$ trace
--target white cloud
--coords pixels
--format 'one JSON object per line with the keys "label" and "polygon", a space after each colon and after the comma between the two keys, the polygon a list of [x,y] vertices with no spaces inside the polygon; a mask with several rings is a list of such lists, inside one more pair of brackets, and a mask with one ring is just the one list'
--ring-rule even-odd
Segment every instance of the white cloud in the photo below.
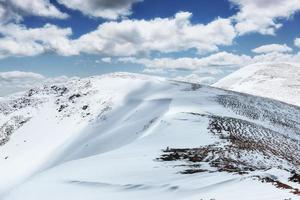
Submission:
{"label": "white cloud", "polygon": [[140,59],[132,57],[119,58],[118,61],[125,63],[131,63],[142,64],[148,68],[152,68],[175,69],[179,69],[196,70],[207,67],[238,67],[245,63],[251,63],[251,57],[243,55],[236,55],[231,53],[225,52],[218,52],[220,53],[213,54],[209,56],[200,58],[191,58],[187,57],[179,58],[166,58],[144,59]]}
{"label": "white cloud", "polygon": [[269,45],[264,45],[256,48],[252,50],[252,52],[260,54],[263,53],[280,52],[284,53],[285,52],[292,52],[293,50],[285,44],[267,44]]}
{"label": "white cloud", "polygon": [[116,61],[123,63],[128,63],[139,64],[146,67],[145,72],[149,73],[149,72],[162,74],[170,71],[171,70],[179,70],[177,69],[189,70],[197,74],[202,74],[202,76],[219,77],[220,79],[220,75],[227,71],[231,71],[237,68],[256,63],[271,62],[277,62],[300,63],[300,52],[294,54],[285,52],[273,52],[261,54],[252,57],[244,55],[238,55],[226,52],[220,52],[204,57],[198,57],[190,58],[186,57],[176,58],[161,58],[147,59],[143,58],[127,57],[120,58]]}
{"label": "white cloud", "polygon": [[7,22],[12,21],[10,20],[18,21],[22,20],[23,16],[38,16],[43,17],[58,18],[63,19],[68,17],[68,15],[60,11],[52,4],[51,4],[49,0],[1,0],[0,3],[0,23]]}
{"label": "white cloud", "polygon": [[238,32],[242,35],[251,32],[258,32],[262,34],[274,35],[276,30],[283,26],[277,19],[287,19],[300,10],[300,0],[230,0],[233,4],[239,6],[240,10],[233,18],[236,22],[236,28]]}
{"label": "white cloud", "polygon": [[0,88],[1,88],[0,92],[0,96],[2,96],[19,91],[21,91],[34,85],[45,79],[45,77],[39,74],[34,73],[30,72],[11,71],[9,72],[4,72],[0,73]]}
{"label": "white cloud", "polygon": [[224,45],[231,45],[236,35],[235,31],[229,19],[225,19],[219,18],[205,25],[203,24],[192,24],[190,21],[192,14],[188,12],[180,12],[173,18],[157,18],[148,21],[144,20],[124,20],[120,22],[107,22],[100,25],[97,30],[86,34],[80,37],[78,40],[74,41],[79,51],[84,53],[108,55],[111,56],[129,56],[141,54],[146,54],[152,51],[157,51],[165,53],[172,52],[176,52],[191,49],[197,49],[199,53],[205,53],[219,50],[217,46]]}
{"label": "white cloud", "polygon": [[295,46],[296,46],[300,48],[300,38],[296,38],[294,42]]}
{"label": "white cloud", "polygon": [[158,68],[145,68],[144,70],[143,68],[143,73],[154,74],[165,74],[168,72],[166,70]]}
{"label": "white cloud", "polygon": [[40,28],[26,28],[25,26],[14,24],[9,24],[0,26],[0,33],[4,36],[0,38],[0,58],[11,56],[32,56],[40,54],[47,52],[55,52],[61,55],[74,55],[79,53],[74,49],[68,37],[72,34],[72,30],[69,28],[60,28],[54,25],[47,24]]}
{"label": "white cloud", "polygon": [[0,27],[0,35],[4,35],[0,39],[0,57],[15,56],[32,56],[51,51],[63,56],[76,55],[81,53],[96,54],[103,56],[132,56],[148,54],[155,51],[165,53],[174,52],[178,52],[191,49],[196,49],[201,54],[218,50],[218,46],[232,44],[236,34],[232,25],[229,19],[223,19],[219,18],[207,24],[192,24],[190,21],[192,14],[187,12],[179,12],[172,18],[157,18],[148,21],[144,20],[124,20],[120,22],[107,22],[102,24],[94,31],[83,35],[79,38],[74,40],[69,39],[73,31],[69,28],[60,28],[55,25],[48,24],[39,28],[27,28],[19,24],[7,24]]}
{"label": "white cloud", "polygon": [[127,16],[131,14],[131,9],[133,4],[143,0],[58,0],[59,3],[64,5],[68,8],[81,11],[84,14],[88,16],[95,17],[100,17],[108,19],[116,19],[122,16]]}
{"label": "white cloud", "polygon": [[65,76],[63,76],[52,78],[47,78],[40,74],[31,72],[15,71],[11,71],[7,72],[0,72],[0,89],[1,87],[0,93],[0,97],[3,96],[11,94],[17,92],[24,91],[28,89],[36,87],[40,87],[45,84],[61,83],[66,82],[69,78]]}
{"label": "white cloud", "polygon": [[152,72],[157,74],[161,74],[166,73],[170,76],[170,71],[174,72],[179,69],[190,70],[192,74],[185,76],[178,76],[178,73],[175,77],[176,80],[205,84],[211,84],[222,77],[222,73],[223,74],[241,67],[252,64],[257,63],[261,63],[265,62],[268,63],[272,62],[278,63],[282,62],[293,63],[300,63],[300,52],[294,54],[287,52],[273,52],[261,54],[252,57],[244,55],[238,55],[230,53],[224,52],[213,54],[212,55],[200,58],[164,58],[144,59],[140,59],[132,57],[119,58],[118,61],[120,62],[140,64],[146,67],[145,72]]}
{"label": "white cloud", "polygon": [[44,79],[44,77],[43,75],[31,72],[14,71],[10,71],[8,72],[4,72],[0,73],[0,79],[3,81],[10,81],[16,79],[38,79],[36,80]]}
{"label": "white cloud", "polygon": [[267,62],[282,62],[299,63],[300,61],[300,54],[299,52],[295,54],[288,53],[272,52],[273,53],[262,54],[255,56],[252,59],[252,63]]}
{"label": "white cloud", "polygon": [[203,76],[196,74],[189,74],[191,75],[183,76],[178,76],[174,78],[174,80],[186,82],[200,84],[210,85],[216,82],[216,78],[215,77],[207,76]]}
{"label": "white cloud", "polygon": [[101,60],[106,63],[111,63],[112,62],[112,58],[110,57],[104,57],[106,58],[102,58]]}

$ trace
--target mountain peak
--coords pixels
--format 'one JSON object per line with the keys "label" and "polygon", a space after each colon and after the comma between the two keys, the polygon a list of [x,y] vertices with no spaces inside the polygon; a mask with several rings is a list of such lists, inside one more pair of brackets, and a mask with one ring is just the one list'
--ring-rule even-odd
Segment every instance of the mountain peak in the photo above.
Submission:
{"label": "mountain peak", "polygon": [[213,86],[229,90],[251,94],[274,99],[299,106],[300,106],[300,68],[299,64],[287,63],[259,63],[244,67],[237,71],[231,74],[214,84]]}

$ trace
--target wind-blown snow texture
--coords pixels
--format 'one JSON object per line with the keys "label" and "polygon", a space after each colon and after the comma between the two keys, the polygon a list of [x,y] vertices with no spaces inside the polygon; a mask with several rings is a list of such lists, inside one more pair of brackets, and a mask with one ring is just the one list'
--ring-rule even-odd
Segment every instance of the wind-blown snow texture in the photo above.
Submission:
{"label": "wind-blown snow texture", "polygon": [[246,93],[259,96],[266,97],[278,100],[291,104],[295,105],[300,106],[300,68],[299,64],[283,63],[262,63],[258,64],[255,64],[244,67],[215,83],[213,86],[229,90]]}
{"label": "wind-blown snow texture", "polygon": [[299,174],[300,158],[300,108],[268,99],[227,91],[207,86],[166,80],[162,78],[123,73],[117,73],[103,76],[83,79],[73,79],[64,84],[46,86],[1,99],[0,104],[0,198],[7,200],[61,200],[70,199],[75,200],[154,199],[185,199],[189,200],[210,199],[225,200],[252,199],[299,199],[300,178]]}

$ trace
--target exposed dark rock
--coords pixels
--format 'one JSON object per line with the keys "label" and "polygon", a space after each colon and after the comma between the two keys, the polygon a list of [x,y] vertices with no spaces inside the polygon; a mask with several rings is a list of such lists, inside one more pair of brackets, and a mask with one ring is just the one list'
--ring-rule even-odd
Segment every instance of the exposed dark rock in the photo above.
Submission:
{"label": "exposed dark rock", "polygon": [[58,107],[58,112],[60,112],[64,110],[64,109],[68,107],[68,105],[60,105],[59,109]]}
{"label": "exposed dark rock", "polygon": [[62,87],[54,85],[50,87],[52,88],[51,89],[61,96],[62,96],[68,92],[68,89],[66,87]]}
{"label": "exposed dark rock", "polygon": [[74,102],[75,99],[81,97],[81,95],[79,94],[75,94],[71,95],[68,99],[70,99],[68,100]]}
{"label": "exposed dark rock", "polygon": [[294,171],[293,170],[292,175],[289,179],[289,181],[295,182],[300,184],[300,174],[298,174]]}
{"label": "exposed dark rock", "polygon": [[276,187],[280,189],[283,189],[288,190],[292,193],[296,195],[300,196],[300,192],[298,188],[295,188],[287,184],[281,182],[277,180],[272,179],[274,178],[266,177],[258,177],[262,182],[271,183]]}
{"label": "exposed dark rock", "polygon": [[14,116],[9,119],[11,120],[9,120],[0,127],[0,146],[5,144],[9,141],[10,137],[15,131],[21,127],[27,122],[31,119],[28,117],[18,116]]}

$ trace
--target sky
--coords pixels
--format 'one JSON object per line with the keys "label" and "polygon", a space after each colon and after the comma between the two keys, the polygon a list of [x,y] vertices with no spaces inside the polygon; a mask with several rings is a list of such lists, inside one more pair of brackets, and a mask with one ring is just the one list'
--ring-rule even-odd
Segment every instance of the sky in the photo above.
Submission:
{"label": "sky", "polygon": [[149,0],[0,0],[0,87],[21,88],[43,80],[56,79],[76,76],[83,77],[121,71],[143,73],[182,79],[187,79],[206,84],[211,84],[230,73],[246,65],[261,62],[285,62],[300,63],[300,0]]}

